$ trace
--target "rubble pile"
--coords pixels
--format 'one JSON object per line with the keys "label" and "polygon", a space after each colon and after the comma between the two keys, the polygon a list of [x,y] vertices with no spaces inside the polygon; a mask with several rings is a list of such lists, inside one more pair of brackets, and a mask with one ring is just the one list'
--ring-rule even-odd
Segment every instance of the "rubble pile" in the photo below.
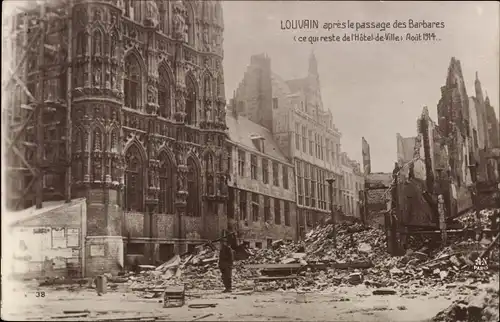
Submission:
{"label": "rubble pile", "polygon": [[[280,241],[276,241],[271,249],[267,249],[257,250],[255,254],[247,260],[246,264],[261,264],[280,263],[284,264],[299,263],[326,263],[342,261],[368,261],[377,262],[389,256],[386,253],[385,235],[383,230],[364,227],[357,223],[351,224],[343,223],[336,226],[337,229],[336,248],[334,244],[334,230],[331,224],[317,228],[308,233],[305,240],[299,243],[292,243],[286,244]],[[305,256],[293,255],[299,253],[305,253]]]}
{"label": "rubble pile", "polygon": [[498,281],[494,281],[485,289],[478,294],[471,296],[465,300],[461,299],[456,301],[446,309],[440,312],[434,317],[432,321],[439,322],[466,321],[499,321],[500,317],[498,309],[499,305],[499,296]]}
{"label": "rubble pile", "polygon": [[[271,277],[281,275],[281,278],[271,278],[261,285],[264,290],[294,289],[319,291],[343,284],[351,285],[364,284],[377,287],[437,286],[468,280],[487,282],[491,274],[488,267],[477,269],[478,257],[492,241],[487,239],[479,244],[466,236],[456,240],[448,247],[434,250],[426,244],[408,250],[404,256],[392,257],[387,253],[385,232],[380,229],[366,227],[358,223],[344,223],[335,226],[331,224],[318,227],[307,234],[305,240],[297,243],[280,240],[274,242],[270,248],[249,250],[250,255],[247,259],[234,262],[233,285],[235,289],[243,290],[254,289],[256,278],[264,276]],[[156,268],[144,266],[139,274],[127,276],[129,288],[137,292],[144,292],[146,297],[152,297],[155,289],[170,285],[183,284],[189,289],[213,290],[221,288],[222,284],[218,267],[218,251],[212,244],[197,247],[193,254],[181,257],[177,256]],[[485,258],[498,262],[498,247],[493,247],[493,255]],[[278,267],[271,264],[292,264]],[[260,264],[258,268],[250,266]]]}
{"label": "rubble pile", "polygon": [[[475,227],[476,223],[476,216],[474,212],[468,212],[468,213],[461,216],[456,219],[456,221],[460,223],[465,229]],[[489,228],[493,219],[494,215],[494,210],[492,209],[484,209],[479,212],[479,221],[481,226],[487,228]]]}

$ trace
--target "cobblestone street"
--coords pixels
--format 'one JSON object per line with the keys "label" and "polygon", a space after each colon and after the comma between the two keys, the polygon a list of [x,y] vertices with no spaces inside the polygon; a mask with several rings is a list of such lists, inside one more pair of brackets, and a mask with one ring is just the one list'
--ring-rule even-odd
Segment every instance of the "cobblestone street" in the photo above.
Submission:
{"label": "cobblestone street", "polygon": [[[376,296],[372,294],[372,290],[364,286],[346,287],[322,294],[306,294],[303,299],[295,293],[285,292],[262,293],[238,292],[228,295],[216,291],[202,293],[188,292],[186,306],[179,308],[164,308],[160,299],[144,299],[122,291],[108,293],[98,296],[95,291],[84,288],[72,291],[65,290],[64,287],[32,289],[25,291],[18,289],[5,299],[4,305],[6,317],[10,320],[16,319],[23,320],[31,319],[58,320],[65,316],[80,320],[107,320],[143,317],[143,320],[150,320],[181,321],[189,321],[204,316],[203,321],[335,321],[427,321],[451,304],[454,299],[473,293],[476,287],[460,288],[423,289],[412,291],[399,291],[397,295]],[[215,308],[188,308],[189,304],[216,304]],[[68,312],[89,311],[83,314],[65,314],[64,311]],[[44,292],[45,298],[37,297],[37,292]]]}

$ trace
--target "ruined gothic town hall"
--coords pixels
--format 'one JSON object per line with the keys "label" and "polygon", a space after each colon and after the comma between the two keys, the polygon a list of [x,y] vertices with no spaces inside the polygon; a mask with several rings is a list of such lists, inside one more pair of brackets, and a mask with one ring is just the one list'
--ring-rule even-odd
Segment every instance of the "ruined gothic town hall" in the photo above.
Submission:
{"label": "ruined gothic town hall", "polygon": [[[62,1],[60,6],[70,6],[71,17],[66,22],[66,28],[59,29],[60,37],[70,37],[74,41],[59,48],[68,55],[58,54],[55,59],[72,60],[72,65],[59,77],[45,81],[44,99],[60,99],[71,105],[71,154],[72,198],[87,197],[87,235],[97,243],[106,245],[106,258],[91,270],[114,270],[125,254],[128,260],[137,256],[144,263],[167,259],[176,252],[183,252],[200,239],[216,239],[227,225],[224,218],[227,195],[228,156],[224,144],[226,139],[224,78],[222,66],[223,54],[223,21],[221,4],[217,1],[162,1],[103,0],[97,1]],[[55,176],[45,176],[44,186],[53,184],[54,189],[63,189]],[[49,36],[44,41],[61,46],[60,38]],[[38,85],[33,78],[27,85],[34,92]],[[33,64],[40,60],[31,56]],[[71,93],[69,101],[66,92]]]}

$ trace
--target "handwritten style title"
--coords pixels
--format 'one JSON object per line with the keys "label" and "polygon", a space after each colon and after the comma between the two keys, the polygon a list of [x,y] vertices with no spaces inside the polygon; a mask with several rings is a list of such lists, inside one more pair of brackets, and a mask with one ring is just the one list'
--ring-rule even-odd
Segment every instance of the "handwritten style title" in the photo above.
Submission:
{"label": "handwritten style title", "polygon": [[390,28],[399,29],[440,29],[445,28],[445,23],[442,21],[435,21],[417,20],[409,19],[406,21],[395,20],[391,22],[388,21],[384,22],[378,21],[353,21],[349,20],[345,21],[325,22],[320,26],[320,21],[311,19],[303,19],[299,20],[281,20],[281,30],[303,30],[310,29],[308,30],[319,29],[329,30],[338,29],[353,29],[357,31],[367,29],[385,31]]}

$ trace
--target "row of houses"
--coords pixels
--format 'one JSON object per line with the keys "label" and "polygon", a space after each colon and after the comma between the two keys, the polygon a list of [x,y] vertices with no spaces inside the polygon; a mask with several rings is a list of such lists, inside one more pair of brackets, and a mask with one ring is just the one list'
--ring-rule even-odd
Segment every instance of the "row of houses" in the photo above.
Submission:
{"label": "row of houses", "polygon": [[[271,60],[266,54],[254,55],[228,107],[226,118],[229,134],[230,179],[229,184],[228,213],[231,229],[238,231],[240,238],[257,247],[265,247],[277,239],[297,240],[303,237],[308,230],[330,217],[330,202],[337,206],[343,214],[360,217],[360,193],[363,189],[364,183],[359,163],[352,160],[340,149],[341,134],[334,125],[331,111],[323,106],[316,58],[313,52],[309,59],[309,72],[304,78],[285,81],[271,70]],[[326,179],[335,178],[331,199]]]}

